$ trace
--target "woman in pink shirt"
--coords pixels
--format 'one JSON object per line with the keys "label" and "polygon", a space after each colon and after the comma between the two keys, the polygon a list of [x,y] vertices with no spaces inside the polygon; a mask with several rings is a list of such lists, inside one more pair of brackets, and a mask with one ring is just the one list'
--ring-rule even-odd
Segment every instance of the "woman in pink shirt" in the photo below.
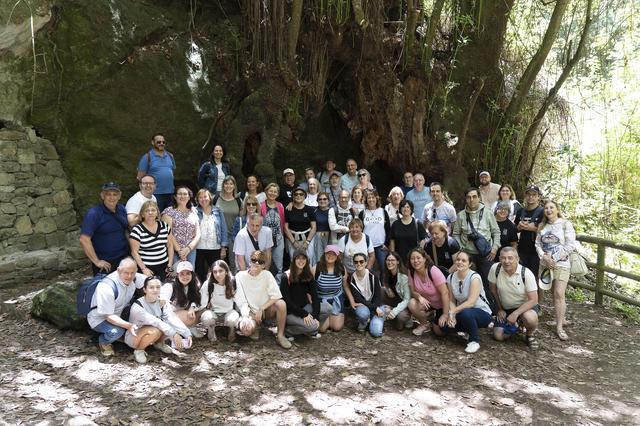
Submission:
{"label": "woman in pink shirt", "polygon": [[408,306],[409,310],[419,323],[412,333],[418,337],[430,329],[429,318],[435,311],[435,320],[431,329],[438,335],[444,335],[441,329],[446,323],[448,317],[449,303],[449,296],[445,277],[424,250],[420,248],[413,248],[408,255],[409,262],[408,269],[409,286],[412,296]]}

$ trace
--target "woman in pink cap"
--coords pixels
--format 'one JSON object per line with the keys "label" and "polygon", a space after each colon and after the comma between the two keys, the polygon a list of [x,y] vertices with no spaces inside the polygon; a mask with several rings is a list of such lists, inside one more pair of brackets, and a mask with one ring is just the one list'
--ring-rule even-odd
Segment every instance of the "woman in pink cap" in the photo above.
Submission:
{"label": "woman in pink cap", "polygon": [[346,273],[339,256],[340,252],[336,245],[327,245],[324,250],[323,254],[313,269],[315,279],[317,283],[317,289],[322,311],[326,304],[331,305],[331,312],[328,318],[320,324],[319,332],[322,333],[331,330],[336,332],[341,330],[344,325],[344,301],[345,297],[344,292],[347,285],[346,277]]}
{"label": "woman in pink cap", "polygon": [[197,278],[192,264],[188,261],[180,261],[176,267],[176,278],[171,282],[165,283],[162,287],[160,295],[160,299],[170,302],[176,315],[190,330],[193,336],[197,338],[203,337],[205,335],[194,327],[199,321],[200,313],[199,304],[201,299],[200,290],[200,284]]}

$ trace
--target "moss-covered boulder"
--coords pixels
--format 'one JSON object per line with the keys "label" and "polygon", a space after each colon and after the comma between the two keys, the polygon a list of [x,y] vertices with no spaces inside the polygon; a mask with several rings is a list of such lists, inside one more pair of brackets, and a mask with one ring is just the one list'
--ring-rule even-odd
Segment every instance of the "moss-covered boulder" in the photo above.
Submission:
{"label": "moss-covered boulder", "polygon": [[86,318],[78,316],[76,312],[76,295],[82,283],[80,282],[60,282],[49,286],[35,296],[32,303],[31,315],[51,323],[56,327],[63,330],[69,329],[78,330],[83,330],[88,328]]}

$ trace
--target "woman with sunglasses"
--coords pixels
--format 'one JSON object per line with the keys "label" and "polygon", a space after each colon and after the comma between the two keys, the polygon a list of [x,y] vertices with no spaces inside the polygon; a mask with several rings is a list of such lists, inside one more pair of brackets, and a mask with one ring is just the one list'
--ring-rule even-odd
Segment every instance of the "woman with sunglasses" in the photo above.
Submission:
{"label": "woman with sunglasses", "polygon": [[347,293],[351,305],[355,312],[356,318],[358,322],[358,332],[365,332],[368,326],[369,333],[373,337],[382,337],[385,317],[385,312],[381,297],[381,287],[379,278],[366,268],[367,262],[367,255],[363,253],[357,253],[353,255],[353,263],[355,267],[355,271],[351,276]]}
{"label": "woman with sunglasses", "polygon": [[232,231],[232,240],[235,241],[237,235],[240,230],[246,227],[248,219],[252,213],[259,213],[259,203],[257,198],[249,194],[245,199],[245,201],[239,215],[236,219]]}
{"label": "woman with sunglasses", "polygon": [[263,225],[271,229],[273,241],[272,254],[272,260],[275,267],[276,275],[276,280],[279,282],[283,272],[284,242],[285,213],[283,204],[277,201],[280,191],[279,186],[275,183],[270,183],[265,187],[266,200],[260,204],[260,214],[264,217]]}
{"label": "woman with sunglasses", "polygon": [[[431,329],[438,335],[444,335],[440,328],[445,324],[448,317],[449,305],[449,294],[447,289],[445,277],[422,248],[415,248],[409,251],[408,279],[412,297],[408,306],[410,312],[418,320],[419,324],[413,331],[413,335],[420,336]],[[434,315],[433,323],[430,327],[429,320]]]}
{"label": "woman with sunglasses", "polygon": [[485,293],[481,277],[470,268],[470,255],[462,250],[456,257],[456,264],[457,270],[448,277],[449,310],[446,322],[442,328],[443,332],[448,333],[463,332],[468,334],[469,338],[465,353],[476,353],[480,347],[478,329],[488,327],[492,321],[491,312]]}
{"label": "woman with sunglasses", "polygon": [[292,258],[295,252],[299,250],[306,252],[312,264],[315,264],[315,253],[313,243],[316,231],[315,208],[309,206],[305,204],[306,191],[301,188],[296,188],[293,192],[293,202],[290,209],[285,209],[285,233],[287,248],[290,258]]}
{"label": "woman with sunglasses", "polygon": [[265,263],[265,254],[261,251],[257,250],[251,253],[249,271],[239,271],[235,276],[236,286],[235,304],[240,308],[239,334],[250,337],[256,341],[259,337],[259,327],[265,319],[276,320],[277,326],[276,342],[282,347],[288,350],[293,344],[284,336],[287,314],[287,307],[275,279],[271,273],[264,269]]}
{"label": "woman with sunglasses", "polygon": [[323,333],[330,329],[335,332],[340,331],[344,325],[344,305],[345,293],[348,289],[346,272],[339,257],[340,253],[338,247],[334,245],[327,245],[323,255],[312,270],[317,284],[321,307],[326,304],[331,306],[330,314],[326,320],[320,324],[319,332]]}
{"label": "woman with sunglasses", "polygon": [[359,186],[366,192],[366,191],[373,190],[376,188],[374,186],[371,182],[371,176],[367,169],[361,169],[357,171],[358,182]]}
{"label": "woman with sunglasses", "polygon": [[331,232],[329,222],[329,215],[330,207],[329,196],[327,192],[321,192],[318,194],[317,201],[318,205],[315,211],[316,225],[316,233],[314,239],[314,259],[319,260],[324,253],[325,248],[329,242]]}
{"label": "woman with sunglasses", "polygon": [[155,276],[149,276],[144,283],[144,296],[137,299],[131,306],[129,321],[137,327],[135,335],[128,329],[124,339],[127,345],[134,349],[134,359],[139,363],[147,363],[146,347],[152,346],[163,353],[182,355],[164,342],[169,339],[176,349],[188,349],[191,345],[191,333],[184,323],[175,315],[169,303],[165,300],[160,300],[161,280]]}
{"label": "woman with sunglasses", "polygon": [[200,238],[200,230],[198,216],[195,208],[192,203],[193,192],[186,186],[180,186],[176,188],[173,205],[165,209],[162,213],[162,219],[171,229],[175,244],[174,250],[177,255],[175,261],[188,261],[195,266],[196,254],[196,247]]}

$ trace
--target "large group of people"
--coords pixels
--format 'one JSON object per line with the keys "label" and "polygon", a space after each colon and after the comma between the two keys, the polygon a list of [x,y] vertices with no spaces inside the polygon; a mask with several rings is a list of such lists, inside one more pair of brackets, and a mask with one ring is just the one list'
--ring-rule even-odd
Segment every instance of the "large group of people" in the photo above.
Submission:
{"label": "large group of people", "polygon": [[245,176],[245,189],[240,191],[222,145],[216,144],[210,158],[198,169],[196,196],[188,186],[174,186],[173,174],[177,161],[166,148],[166,138],[158,133],[151,138],[151,149],[140,158],[137,177],[140,189],[122,206],[120,186],[114,182],[105,182],[100,193],[101,202],[86,213],[82,224],[80,242],[96,276],[100,274],[87,320],[97,334],[102,355],[113,355],[112,342],[122,338],[134,351],[135,360],[144,364],[148,346],[180,356],[201,337],[217,340],[216,327],[227,327],[227,340],[234,341],[238,335],[258,340],[261,328],[271,329],[279,345],[287,350],[296,336],[316,338],[329,331],[343,330],[346,314],[354,315],[358,331],[380,338],[388,321],[397,330],[410,329],[416,337],[430,331],[437,336],[456,335],[467,340],[465,351],[472,354],[480,348],[480,328],[492,328],[495,340],[502,341],[520,332],[531,349],[539,347],[535,336],[543,291],[552,289],[557,338],[567,340],[564,295],[570,272],[570,255],[575,247],[575,230],[554,201],[543,201],[539,186],[528,185],[521,204],[510,184],[494,184],[488,171],[478,173],[479,186],[466,189],[464,205],[457,211],[440,182],[427,183],[423,174],[405,171],[400,185],[392,188],[384,202],[370,173],[348,158],[343,174],[330,159],[318,173],[311,166],[305,169],[303,182],[297,182],[293,168],[284,168],[281,183],[269,182],[265,187],[257,175]]}

